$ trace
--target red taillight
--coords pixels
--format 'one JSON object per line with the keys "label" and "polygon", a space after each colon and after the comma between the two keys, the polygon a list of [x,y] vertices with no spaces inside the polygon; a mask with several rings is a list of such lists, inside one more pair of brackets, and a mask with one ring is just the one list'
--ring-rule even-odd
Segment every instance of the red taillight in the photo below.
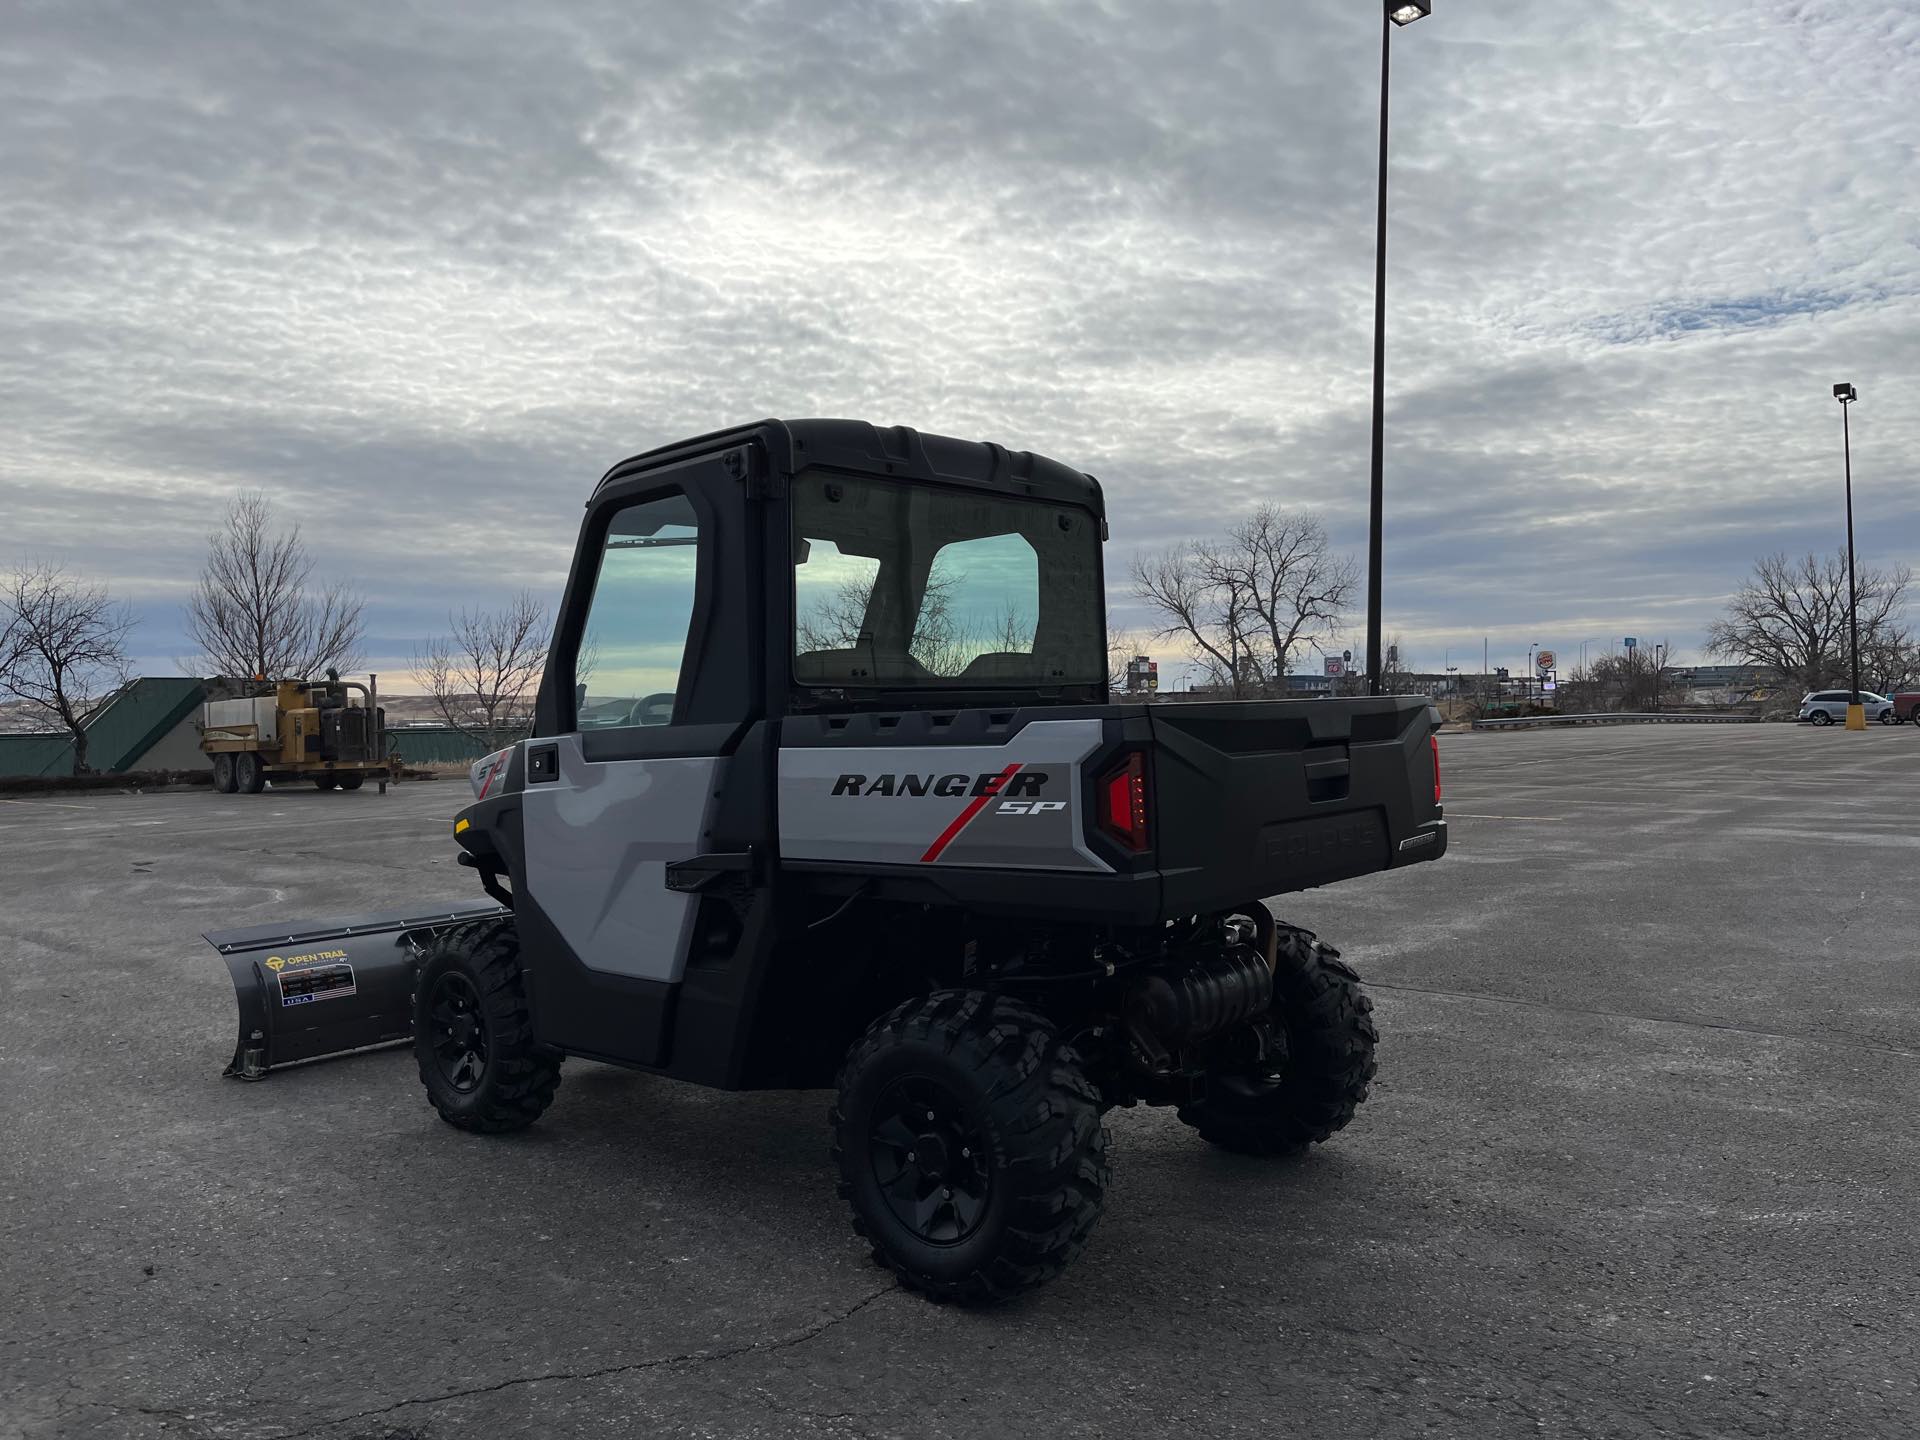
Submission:
{"label": "red taillight", "polygon": [[1140,853],[1148,848],[1148,829],[1145,763],[1142,753],[1134,752],[1116,769],[1108,773],[1100,783],[1099,823],[1102,829],[1127,849]]}
{"label": "red taillight", "polygon": [[1433,765],[1433,785],[1434,802],[1437,807],[1442,799],[1442,787],[1440,754],[1437,733],[1433,733],[1430,737]]}

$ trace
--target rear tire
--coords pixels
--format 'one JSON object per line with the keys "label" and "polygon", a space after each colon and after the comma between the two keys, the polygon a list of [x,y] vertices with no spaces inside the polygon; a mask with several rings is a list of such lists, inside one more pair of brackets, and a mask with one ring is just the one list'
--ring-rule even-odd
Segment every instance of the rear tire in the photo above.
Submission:
{"label": "rear tire", "polygon": [[1019,1002],[974,991],[947,991],[907,1002],[876,1022],[846,1057],[830,1119],[840,1195],[852,1208],[854,1229],[871,1243],[875,1261],[893,1272],[903,1286],[938,1300],[984,1305],[1008,1300],[1053,1278],[1080,1252],[1102,1212],[1110,1175],[1098,1093],[1047,1017]]}
{"label": "rear tire", "polygon": [[1827,726],[1833,724],[1833,716],[1824,710],[1816,710],[1808,717],[1811,723],[1817,726]]}
{"label": "rear tire", "polygon": [[446,1123],[477,1133],[504,1133],[529,1126],[550,1105],[560,1080],[561,1055],[536,1041],[527,1001],[514,922],[503,918],[459,927],[438,938],[422,965],[414,996],[414,1047],[419,1073],[431,1104]]}
{"label": "rear tire", "polygon": [[258,794],[263,791],[265,784],[265,769],[259,755],[253,752],[240,752],[234,758],[234,772],[236,789],[241,793]]}
{"label": "rear tire", "polygon": [[1372,1007],[1355,970],[1308,931],[1278,925],[1272,1018],[1285,1033],[1285,1054],[1250,1071],[1209,1073],[1205,1099],[1180,1107],[1177,1116],[1212,1144],[1243,1154],[1290,1155],[1329,1138],[1350,1123],[1375,1074],[1377,1033],[1370,1014]]}
{"label": "rear tire", "polygon": [[323,792],[331,791],[336,788],[337,781],[334,776],[314,776],[313,781],[315,788]]}
{"label": "rear tire", "polygon": [[337,782],[342,791],[356,791],[361,788],[364,783],[364,776],[357,774],[339,776]]}
{"label": "rear tire", "polygon": [[234,757],[233,753],[218,753],[213,758],[212,764],[214,789],[219,793],[234,794],[237,788],[235,774]]}

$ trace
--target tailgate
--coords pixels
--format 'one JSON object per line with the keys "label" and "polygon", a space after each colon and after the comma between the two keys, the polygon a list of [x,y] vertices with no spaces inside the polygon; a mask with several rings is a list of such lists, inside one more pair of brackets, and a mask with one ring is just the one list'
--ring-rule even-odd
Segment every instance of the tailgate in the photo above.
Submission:
{"label": "tailgate", "polygon": [[1429,859],[1444,853],[1447,835],[1436,796],[1431,705],[1425,697],[1403,696],[1346,700],[1260,701],[1152,706],[1156,846],[1165,886],[1163,908],[1167,914],[1198,913]]}

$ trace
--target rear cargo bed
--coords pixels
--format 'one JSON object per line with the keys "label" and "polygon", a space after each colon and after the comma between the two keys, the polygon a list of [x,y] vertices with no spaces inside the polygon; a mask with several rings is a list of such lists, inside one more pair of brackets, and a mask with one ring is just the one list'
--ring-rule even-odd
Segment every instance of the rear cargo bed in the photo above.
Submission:
{"label": "rear cargo bed", "polygon": [[1446,849],[1446,831],[1436,793],[1433,712],[1424,696],[1337,700],[1164,703],[1150,706],[1156,851],[1164,886],[1162,908],[1168,914],[1195,913],[1436,858]]}

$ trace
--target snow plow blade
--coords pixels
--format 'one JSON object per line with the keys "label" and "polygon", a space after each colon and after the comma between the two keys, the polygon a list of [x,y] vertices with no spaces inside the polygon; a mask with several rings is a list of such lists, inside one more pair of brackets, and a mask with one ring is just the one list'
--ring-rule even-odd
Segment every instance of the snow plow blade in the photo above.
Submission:
{"label": "snow plow blade", "polygon": [[509,914],[501,906],[448,902],[413,909],[337,919],[279,923],[205,933],[204,938],[226,959],[238,1003],[238,1039],[225,1076],[258,1081],[275,1069],[310,1060],[406,1042],[411,1038],[412,990],[419,963],[436,934],[454,926]]}

